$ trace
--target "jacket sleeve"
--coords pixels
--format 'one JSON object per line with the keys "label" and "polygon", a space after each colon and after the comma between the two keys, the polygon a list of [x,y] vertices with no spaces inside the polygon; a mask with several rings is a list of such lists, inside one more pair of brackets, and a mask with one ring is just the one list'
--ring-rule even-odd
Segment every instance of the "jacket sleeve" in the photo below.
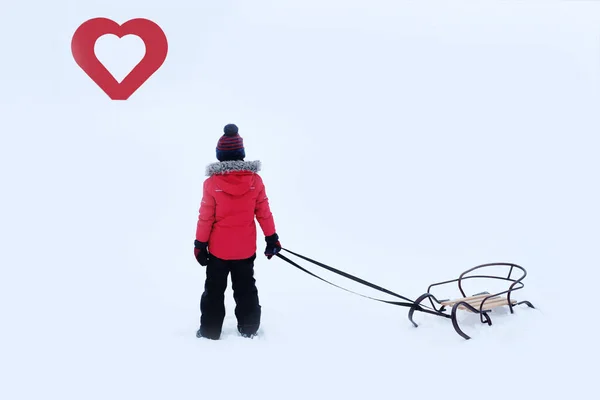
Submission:
{"label": "jacket sleeve", "polygon": [[260,183],[260,189],[259,194],[257,200],[255,211],[256,218],[259,223],[265,237],[266,236],[270,236],[277,232],[276,231],[274,220],[270,207],[269,201],[264,184],[261,178]]}
{"label": "jacket sleeve", "polygon": [[199,216],[197,224],[196,239],[201,242],[208,242],[215,218],[215,206],[216,204],[215,199],[209,191],[209,181],[205,180],[203,188],[203,195],[199,211]]}

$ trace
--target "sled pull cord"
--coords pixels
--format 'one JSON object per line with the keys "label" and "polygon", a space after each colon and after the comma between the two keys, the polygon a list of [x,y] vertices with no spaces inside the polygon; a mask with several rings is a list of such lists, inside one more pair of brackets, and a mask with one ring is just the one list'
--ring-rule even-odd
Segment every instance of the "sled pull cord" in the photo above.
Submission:
{"label": "sled pull cord", "polygon": [[[355,294],[359,296],[384,303],[400,306],[409,307],[415,306],[415,302],[405,297],[372,283],[332,267],[299,254],[285,248],[281,248],[289,253],[294,255],[320,267],[342,276],[346,278],[376,290],[393,296],[405,300],[405,302],[383,300],[364,295],[345,288],[331,282],[307,270],[288,258],[279,253],[276,256],[306,273],[320,280],[345,291]],[[428,313],[440,314],[436,312],[423,309],[423,307],[428,308],[427,306],[421,305],[417,305],[416,310]]]}

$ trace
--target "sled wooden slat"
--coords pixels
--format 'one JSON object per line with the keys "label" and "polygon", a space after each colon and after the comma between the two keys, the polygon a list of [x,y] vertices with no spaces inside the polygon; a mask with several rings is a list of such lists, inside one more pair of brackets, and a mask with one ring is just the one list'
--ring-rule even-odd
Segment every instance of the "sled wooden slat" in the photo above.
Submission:
{"label": "sled wooden slat", "polygon": [[[465,301],[469,303],[479,300],[480,303],[484,298],[490,296],[490,294],[482,294],[480,295],[472,296],[468,297],[460,298],[452,300],[442,301],[440,303],[447,306],[451,306],[458,302],[463,301]],[[487,301],[491,301],[491,298],[490,300]]]}
{"label": "sled wooden slat", "polygon": [[[447,306],[452,306],[457,303],[461,302],[465,302],[477,309],[480,309],[483,300],[487,299],[484,304],[484,310],[487,310],[498,307],[508,305],[508,299],[505,297],[493,296],[495,297],[489,297],[489,294],[484,294],[475,296],[452,300],[453,301],[444,301],[440,303]],[[466,307],[464,305],[460,305],[458,308],[462,310],[466,310],[471,311]],[[516,304],[517,300],[511,300],[512,304]]]}
{"label": "sled wooden slat", "polygon": [[[489,310],[498,307],[508,305],[508,299],[503,297],[503,298],[492,299],[488,300],[484,303],[484,307],[483,310]],[[476,302],[467,302],[476,309],[480,309],[483,299]],[[458,308],[463,310],[467,308],[464,305],[460,305]],[[512,304],[516,304],[516,300],[511,300]]]}

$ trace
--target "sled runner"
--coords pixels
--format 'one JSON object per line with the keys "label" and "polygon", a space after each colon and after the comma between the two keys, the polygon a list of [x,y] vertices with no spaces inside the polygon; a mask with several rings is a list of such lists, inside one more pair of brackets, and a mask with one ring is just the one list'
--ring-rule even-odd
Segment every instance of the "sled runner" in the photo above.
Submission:
{"label": "sled runner", "polygon": [[[492,323],[490,315],[494,308],[508,306],[510,313],[514,313],[514,307],[525,303],[528,307],[535,308],[529,301],[518,301],[511,296],[514,292],[524,287],[523,281],[527,274],[526,270],[521,266],[511,263],[489,263],[474,267],[464,272],[456,279],[431,284],[425,293],[416,299],[407,316],[414,326],[418,327],[413,318],[414,312],[419,309],[420,305],[427,298],[433,308],[438,315],[451,319],[454,328],[459,335],[466,339],[471,339],[460,327],[457,320],[457,312],[461,310],[478,314],[482,323],[487,323],[490,327]],[[469,296],[465,295],[464,282],[471,279],[488,280],[501,280],[507,282],[508,289],[494,293],[484,292]],[[461,297],[451,300],[438,300],[432,292],[432,288],[451,284],[456,283]],[[508,274],[505,276],[497,274],[483,275],[478,274],[483,270],[491,267],[503,267],[504,270],[508,269]],[[451,307],[450,314],[446,313],[446,307]],[[514,271],[517,276],[513,277]]]}
{"label": "sled runner", "polygon": [[[403,300],[399,301],[384,300],[364,295],[347,289],[331,282],[307,270],[281,254],[277,254],[278,257],[304,272],[326,283],[356,295],[380,302],[398,306],[409,307],[408,317],[414,326],[418,327],[413,318],[415,311],[440,316],[452,320],[453,327],[459,335],[466,339],[471,339],[460,327],[457,320],[457,314],[458,310],[479,314],[481,322],[493,325],[489,314],[496,308],[508,306],[511,314],[514,313],[514,307],[523,304],[535,308],[529,301],[518,301],[511,296],[514,292],[524,287],[523,281],[527,274],[525,268],[513,263],[492,263],[479,265],[464,272],[456,279],[431,284],[428,288],[427,292],[423,294],[414,301],[382,287],[287,249],[282,248],[287,252],[324,269],[371,288]],[[479,279],[488,282],[497,281],[506,282],[507,289],[492,293],[488,292],[482,292],[469,296],[465,295],[464,282]],[[453,284],[457,284],[458,292],[454,300],[447,299],[438,300],[432,292],[432,288]],[[480,275],[481,269],[491,269],[495,267],[505,272],[508,268],[508,274],[494,274]],[[427,298],[432,307],[422,304]],[[450,313],[446,312],[447,306],[451,308]]]}

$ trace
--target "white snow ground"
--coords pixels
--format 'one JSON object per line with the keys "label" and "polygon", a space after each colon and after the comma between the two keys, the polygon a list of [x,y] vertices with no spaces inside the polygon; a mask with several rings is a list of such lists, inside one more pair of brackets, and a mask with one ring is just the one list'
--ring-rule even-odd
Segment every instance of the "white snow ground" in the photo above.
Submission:
{"label": "white snow ground", "polygon": [[[110,0],[81,2],[62,1],[4,4],[0,27],[0,111],[2,196],[0,306],[0,399],[377,399],[381,398],[472,399],[594,398],[598,353],[595,302],[598,275],[599,172],[600,3],[565,1],[299,1],[275,2]],[[256,270],[263,311],[261,336],[252,341],[237,337],[230,290],[223,340],[216,342],[196,339],[204,270],[193,261],[192,245],[205,165],[214,160],[214,148],[224,123],[238,123],[250,158],[264,161],[264,178],[283,245],[415,299],[432,282],[453,278],[466,269],[485,262],[510,261],[524,266],[530,272],[520,298],[531,300],[539,309],[519,308],[515,315],[495,311],[492,328],[463,316],[465,330],[474,337],[467,342],[454,333],[449,321],[417,313],[420,328],[414,329],[406,318],[407,309],[372,302],[321,283],[277,259],[258,258]],[[70,53],[70,37],[80,23],[98,15],[122,21],[143,16],[161,24],[170,42],[169,55],[163,67],[126,102],[111,102],[75,64]],[[103,43],[102,56],[114,70],[127,70],[126,53]],[[377,293],[324,273],[337,282],[370,295]]]}

